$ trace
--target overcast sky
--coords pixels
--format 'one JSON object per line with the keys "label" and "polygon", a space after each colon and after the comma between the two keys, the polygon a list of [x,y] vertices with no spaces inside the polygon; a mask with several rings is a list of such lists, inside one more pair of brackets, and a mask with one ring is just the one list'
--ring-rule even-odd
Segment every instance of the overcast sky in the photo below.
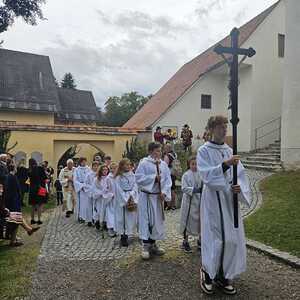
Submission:
{"label": "overcast sky", "polygon": [[39,22],[37,26],[32,27],[19,20],[7,32],[0,35],[0,39],[4,40],[4,48],[46,55],[50,56],[55,77],[60,81],[64,73],[70,72],[74,75],[79,89],[92,90],[97,102],[101,107],[109,96],[117,96],[133,90],[145,95],[156,92],[182,65],[228,34],[234,26],[240,26],[277,1],[275,0],[191,0],[186,1],[172,0],[48,0],[43,7],[43,12],[47,20]]}

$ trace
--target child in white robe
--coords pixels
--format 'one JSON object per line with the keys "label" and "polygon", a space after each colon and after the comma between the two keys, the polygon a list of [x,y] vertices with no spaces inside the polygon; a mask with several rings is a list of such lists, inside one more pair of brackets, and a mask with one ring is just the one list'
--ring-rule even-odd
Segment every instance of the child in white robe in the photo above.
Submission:
{"label": "child in white robe", "polygon": [[156,244],[156,241],[165,239],[164,210],[164,201],[171,202],[171,189],[172,183],[169,169],[167,164],[161,160],[161,145],[157,143],[153,142],[148,145],[149,156],[142,159],[139,164],[136,171],[135,176],[139,191],[138,220],[139,218],[139,238],[143,241],[142,258],[148,260],[151,254],[156,255],[162,255],[166,252]]}
{"label": "child in white robe", "polygon": [[75,169],[74,174],[74,186],[76,194],[76,211],[75,216],[78,220],[80,223],[84,223],[86,218],[86,208],[88,204],[88,194],[86,190],[86,186],[85,183],[87,175],[90,173],[90,169],[87,165],[87,159],[83,157],[82,156],[79,160],[79,166]]}
{"label": "child in white robe", "polygon": [[94,208],[94,204],[92,192],[93,184],[96,177],[99,164],[96,160],[92,164],[91,168],[91,172],[87,175],[85,183],[86,187],[86,191],[88,195],[88,203],[87,203],[85,215],[86,215],[86,222],[88,222],[88,226],[91,227],[93,223],[94,215],[93,217]]}
{"label": "child in white robe", "polygon": [[[114,162],[111,162],[109,167],[109,171],[108,178],[110,182],[112,188],[113,198],[109,206],[109,208],[114,215],[114,227],[113,225],[114,233],[114,237],[116,234],[115,235],[116,229],[116,216],[115,209],[116,211],[115,205],[116,207],[115,194],[115,178],[118,167],[118,164]],[[113,237],[113,234],[112,235]]]}
{"label": "child in white robe", "polygon": [[[183,236],[183,242],[181,248],[187,253],[192,252],[188,239],[189,235],[196,236],[199,240],[200,234],[200,204],[202,189],[202,182],[200,178],[199,172],[197,172],[197,164],[196,157],[191,157],[188,161],[188,169],[182,177],[182,183],[181,187],[183,193],[181,207],[180,228],[180,232]],[[200,248],[200,242],[198,239],[198,248]]]}
{"label": "child in white robe", "polygon": [[131,163],[129,159],[122,159],[119,164],[115,182],[115,188],[116,192],[115,197],[116,207],[115,205],[116,223],[116,229],[117,233],[121,236],[120,243],[122,247],[128,247],[128,236],[132,236],[136,230],[137,222],[137,215],[138,193],[138,188],[136,182],[134,173],[132,172],[132,168]]}
{"label": "child in white robe", "polygon": [[107,175],[109,171],[108,167],[105,165],[101,165],[98,170],[97,175],[94,181],[92,191],[92,195],[95,201],[95,211],[96,209],[95,219],[96,223],[95,224],[96,228],[104,230],[106,225],[108,229],[108,234],[111,236],[115,236],[113,228],[114,224],[114,213],[109,208],[110,203],[113,199],[113,193],[112,186],[109,179]]}
{"label": "child in white robe", "polygon": [[[234,228],[233,197],[233,193],[238,195],[238,199],[249,206],[250,204],[250,190],[248,181],[243,167],[239,160],[239,156],[232,154],[232,149],[224,143],[227,132],[227,127],[228,119],[222,116],[214,116],[209,119],[207,126],[211,134],[212,139],[199,148],[197,157],[198,169],[204,185],[201,201],[201,256],[202,260],[201,277],[201,289],[207,294],[213,294],[213,281],[219,286],[224,293],[232,295],[236,294],[236,290],[233,286],[231,281],[246,270],[246,245],[243,222],[240,211],[238,220],[239,224],[238,228]],[[237,165],[238,177],[238,185],[232,185],[233,175],[233,166]]]}

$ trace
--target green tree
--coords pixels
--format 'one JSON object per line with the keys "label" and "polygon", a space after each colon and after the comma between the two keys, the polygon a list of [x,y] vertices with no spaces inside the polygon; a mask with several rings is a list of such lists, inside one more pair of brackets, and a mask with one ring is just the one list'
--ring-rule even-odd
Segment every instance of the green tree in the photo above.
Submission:
{"label": "green tree", "polygon": [[105,113],[103,113],[103,121],[105,125],[112,126],[121,126],[133,116],[151,97],[151,95],[147,97],[140,95],[136,92],[124,93],[121,97],[115,96],[111,97],[106,101],[105,106]]}
{"label": "green tree", "polygon": [[11,136],[11,131],[5,129],[0,131],[0,154],[3,153],[7,153],[17,146],[17,142],[12,146],[9,149],[8,146],[9,140]]}
{"label": "green tree", "polygon": [[76,87],[75,80],[72,74],[70,73],[66,73],[63,78],[61,82],[61,86],[62,88],[66,88],[75,89]]}
{"label": "green tree", "polygon": [[138,163],[143,157],[147,156],[148,151],[147,150],[147,145],[144,143],[140,143],[137,138],[133,138],[130,143],[127,140],[126,145],[126,149],[122,156],[124,157],[122,158],[127,158],[131,161],[135,163]]}
{"label": "green tree", "polygon": [[9,26],[12,26],[14,22],[17,17],[21,17],[25,22],[31,25],[37,25],[37,19],[44,20],[43,14],[41,9],[41,5],[47,1],[44,0],[5,0],[1,1],[2,5],[0,7],[0,33],[7,31]]}

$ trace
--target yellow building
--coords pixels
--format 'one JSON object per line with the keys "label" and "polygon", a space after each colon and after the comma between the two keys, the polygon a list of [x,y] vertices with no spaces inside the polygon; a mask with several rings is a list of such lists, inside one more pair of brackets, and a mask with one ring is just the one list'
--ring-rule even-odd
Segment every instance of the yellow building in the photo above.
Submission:
{"label": "yellow building", "polygon": [[16,145],[10,152],[17,162],[23,159],[35,158],[39,164],[44,160],[48,160],[50,165],[56,168],[62,156],[71,148],[76,147],[76,157],[85,156],[91,162],[97,153],[111,155],[114,161],[121,159],[126,143],[136,136],[136,132],[122,129],[96,126],[98,111],[92,93],[88,91],[58,88],[55,82],[49,58],[44,56],[8,50],[0,48],[0,130],[7,130],[11,132],[8,148]]}

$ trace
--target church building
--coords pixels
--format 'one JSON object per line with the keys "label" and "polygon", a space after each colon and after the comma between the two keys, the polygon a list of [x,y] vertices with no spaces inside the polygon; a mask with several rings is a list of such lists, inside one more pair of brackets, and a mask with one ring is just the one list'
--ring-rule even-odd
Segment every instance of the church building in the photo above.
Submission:
{"label": "church building", "polygon": [[[240,56],[239,75],[239,114],[240,122],[238,128],[238,148],[240,152],[248,152],[263,148],[276,141],[281,141],[281,159],[284,166],[291,167],[300,163],[300,61],[299,53],[300,45],[300,0],[281,0],[276,3],[239,28],[240,32],[240,46],[244,48],[253,47],[256,51],[256,56],[244,59]],[[184,124],[189,124],[195,136],[202,136],[208,118],[212,115],[220,114],[227,115],[230,119],[228,86],[229,80],[229,68],[222,58],[214,52],[214,47],[219,44],[230,47],[230,37],[228,36],[223,39],[181,67],[161,88],[140,111],[139,111],[122,127],[131,129],[148,130],[152,137],[157,125],[163,129],[174,128],[179,134]],[[194,138],[194,146],[198,147],[201,142]],[[230,127],[227,134],[231,135]]]}

